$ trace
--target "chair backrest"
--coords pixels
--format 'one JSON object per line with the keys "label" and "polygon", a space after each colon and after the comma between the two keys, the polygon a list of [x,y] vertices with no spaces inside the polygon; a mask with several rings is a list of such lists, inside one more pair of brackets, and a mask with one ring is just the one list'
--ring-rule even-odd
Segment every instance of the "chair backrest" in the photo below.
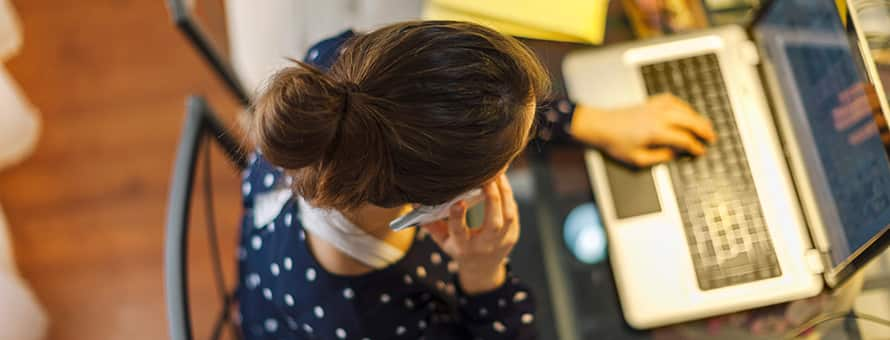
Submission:
{"label": "chair backrest", "polygon": [[206,30],[202,28],[189,9],[193,7],[186,4],[189,0],[167,0],[167,6],[173,20],[177,27],[193,45],[204,59],[208,62],[218,76],[224,83],[233,96],[245,107],[249,105],[250,97],[237,76],[230,62],[226,60],[217,48],[206,35]]}
{"label": "chair backrest", "polygon": [[[197,157],[205,141],[215,141],[222,149],[232,163],[240,169],[247,167],[247,161],[238,143],[226,130],[202,97],[192,96],[187,99],[187,110],[176,154],[169,194],[166,224],[165,247],[165,284],[167,308],[171,339],[176,340],[193,338],[189,307],[187,257],[190,208]],[[210,238],[211,254],[219,285],[222,275],[218,249],[216,247],[215,225],[208,220],[208,231]],[[229,319],[228,311],[233,298],[231,294],[223,294],[223,309],[215,325],[213,338],[218,337],[223,326]]]}

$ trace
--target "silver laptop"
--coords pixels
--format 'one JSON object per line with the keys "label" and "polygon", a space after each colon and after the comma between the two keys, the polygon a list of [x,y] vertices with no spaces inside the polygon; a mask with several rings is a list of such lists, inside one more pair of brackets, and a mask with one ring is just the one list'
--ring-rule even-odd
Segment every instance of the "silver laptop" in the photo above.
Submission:
{"label": "silver laptop", "polygon": [[[879,132],[886,130],[886,120],[876,119],[890,110],[862,33],[856,29],[856,15],[840,15],[834,0],[778,0],[765,3],[750,27],[729,26],[666,38],[576,52],[568,56],[563,66],[571,99],[598,107],[622,107],[640,103],[648,96],[668,91],[685,100],[713,122],[719,140],[701,157],[680,159],[648,169],[632,171],[592,151],[586,155],[591,182],[607,228],[610,257],[625,319],[636,328],[647,328],[809,297],[841,284],[890,244],[890,146],[883,143]],[[862,104],[864,83],[875,86],[883,111]]]}

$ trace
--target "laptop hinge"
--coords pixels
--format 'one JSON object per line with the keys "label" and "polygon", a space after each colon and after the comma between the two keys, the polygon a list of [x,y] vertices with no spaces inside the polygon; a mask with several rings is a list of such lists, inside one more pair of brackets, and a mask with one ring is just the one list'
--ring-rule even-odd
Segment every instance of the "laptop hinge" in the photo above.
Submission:
{"label": "laptop hinge", "polygon": [[817,249],[808,249],[805,253],[805,260],[810,270],[813,274],[822,274],[825,270],[824,254]]}

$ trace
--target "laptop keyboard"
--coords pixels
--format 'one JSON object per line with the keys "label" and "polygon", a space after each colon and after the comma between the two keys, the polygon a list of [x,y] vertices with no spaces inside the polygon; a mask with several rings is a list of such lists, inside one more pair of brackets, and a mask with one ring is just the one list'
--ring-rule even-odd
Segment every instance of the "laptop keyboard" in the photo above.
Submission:
{"label": "laptop keyboard", "polygon": [[713,124],[719,140],[710,146],[705,156],[679,159],[668,164],[700,290],[708,290],[780,276],[781,272],[772,243],[763,218],[760,204],[737,128],[716,55],[708,54],[642,66],[641,71],[649,94],[670,93],[688,102],[701,114],[709,118]]}

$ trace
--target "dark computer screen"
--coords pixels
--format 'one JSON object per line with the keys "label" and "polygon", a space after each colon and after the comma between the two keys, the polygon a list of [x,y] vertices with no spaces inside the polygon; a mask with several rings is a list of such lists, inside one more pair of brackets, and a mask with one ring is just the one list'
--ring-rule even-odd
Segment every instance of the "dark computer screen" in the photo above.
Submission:
{"label": "dark computer screen", "polygon": [[810,182],[831,242],[830,256],[834,266],[838,265],[890,224],[890,166],[878,123],[881,113],[863,65],[855,32],[840,15],[834,0],[780,0],[772,4],[753,27],[754,36],[764,48],[766,56],[774,67],[780,84],[784,105],[791,119],[793,132],[800,145]]}

